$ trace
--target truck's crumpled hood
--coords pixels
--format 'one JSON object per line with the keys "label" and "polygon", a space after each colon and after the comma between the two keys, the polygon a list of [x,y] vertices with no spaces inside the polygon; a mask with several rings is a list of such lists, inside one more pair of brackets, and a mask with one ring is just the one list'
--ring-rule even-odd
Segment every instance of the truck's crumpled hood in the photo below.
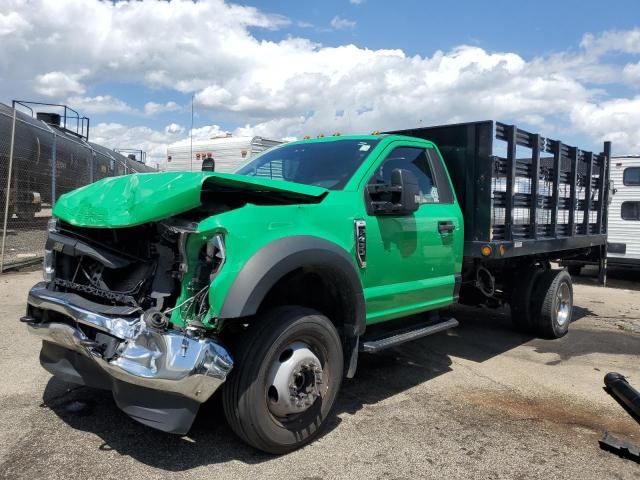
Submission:
{"label": "truck's crumpled hood", "polygon": [[59,198],[53,210],[54,215],[71,224],[84,227],[95,227],[112,228],[132,226],[163,219],[191,210],[201,205],[201,193],[204,183],[210,183],[229,188],[251,191],[263,191],[305,201],[322,199],[329,191],[324,188],[285,181],[213,172],[164,172],[137,174],[107,178],[68,193]]}

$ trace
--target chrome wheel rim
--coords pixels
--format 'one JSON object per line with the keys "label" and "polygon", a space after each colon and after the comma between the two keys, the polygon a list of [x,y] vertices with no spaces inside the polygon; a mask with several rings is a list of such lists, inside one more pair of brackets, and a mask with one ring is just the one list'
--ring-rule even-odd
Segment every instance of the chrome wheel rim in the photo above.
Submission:
{"label": "chrome wheel rim", "polygon": [[558,324],[562,326],[566,324],[570,321],[572,305],[571,304],[571,295],[569,286],[565,283],[562,283],[559,288],[557,292],[556,309],[556,316]]}
{"label": "chrome wheel rim", "polygon": [[268,374],[266,384],[266,394],[269,411],[277,417],[286,417],[290,415],[303,413],[311,407],[321,395],[323,382],[323,371],[321,361],[305,342],[295,342],[282,348],[277,358],[273,361]]}

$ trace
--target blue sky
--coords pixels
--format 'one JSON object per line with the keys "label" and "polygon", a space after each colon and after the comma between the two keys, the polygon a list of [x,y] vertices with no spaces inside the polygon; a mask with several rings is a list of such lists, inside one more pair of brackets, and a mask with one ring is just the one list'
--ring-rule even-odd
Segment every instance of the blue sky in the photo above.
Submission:
{"label": "blue sky", "polygon": [[[266,11],[278,13],[297,20],[313,24],[315,28],[300,28],[293,25],[290,30],[293,34],[307,37],[327,45],[338,45],[351,42],[374,49],[385,48],[401,48],[410,55],[427,55],[438,49],[446,50],[463,43],[476,44],[490,50],[515,51],[529,57],[577,47],[585,32],[598,32],[615,28],[621,30],[635,28],[640,21],[640,2],[628,0],[606,2],[589,0],[540,0],[525,2],[506,1],[458,0],[454,2],[409,0],[390,1],[366,0],[359,4],[351,3],[347,0],[328,0],[323,2],[266,0],[243,2]],[[357,22],[357,29],[340,31],[328,30],[331,21],[336,15]],[[270,37],[277,40],[283,32],[276,32]]]}
{"label": "blue sky", "polygon": [[393,2],[368,0],[226,2],[219,0],[161,3],[151,1],[113,4],[78,0],[36,1],[30,7],[22,0],[5,0],[9,7],[0,13],[0,77],[3,102],[18,98],[70,103],[91,117],[96,139],[110,146],[130,146],[150,150],[152,158],[160,160],[167,145],[188,135],[191,96],[196,98],[195,134],[207,136],[226,131],[288,138],[330,130],[356,131],[413,126],[420,121],[427,123],[498,118],[595,148],[604,137],[612,138],[624,150],[640,150],[640,2],[627,0],[609,2],[583,1],[490,2],[476,1],[438,2],[410,0]]}

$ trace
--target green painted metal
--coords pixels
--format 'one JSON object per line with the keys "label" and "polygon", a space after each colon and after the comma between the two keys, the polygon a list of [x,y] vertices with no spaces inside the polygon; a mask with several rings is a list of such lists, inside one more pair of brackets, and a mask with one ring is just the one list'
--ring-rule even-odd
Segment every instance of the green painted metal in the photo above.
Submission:
{"label": "green painted metal", "polygon": [[[464,223],[457,201],[451,204],[421,204],[416,212],[411,215],[393,216],[376,216],[364,214],[367,225],[367,268],[362,272],[367,314],[367,323],[376,323],[449,305],[453,302],[453,290],[455,282],[455,274],[460,272],[462,267],[463,233]],[[359,180],[359,187],[363,189],[375,170],[394,149],[401,147],[436,148],[431,142],[420,141],[413,138],[391,137],[381,149],[378,156],[372,163],[374,168],[369,169]],[[455,227],[453,234],[440,234],[437,227],[440,221],[451,221]]]}
{"label": "green painted metal", "polygon": [[134,174],[123,176],[106,178],[61,196],[53,210],[54,215],[74,225],[85,227],[106,228],[117,228],[138,225],[159,220],[188,211],[199,206],[202,186],[206,181],[229,187],[276,192],[286,192],[294,196],[316,198],[325,195],[327,190],[320,187],[300,184],[291,182],[210,172],[164,172],[160,173]]}
{"label": "green painted metal", "polygon": [[[106,179],[63,196],[56,205],[54,214],[67,222],[85,227],[114,228],[136,225],[174,216],[199,206],[202,186],[206,181],[244,189],[284,192],[304,200],[315,199],[312,204],[307,201],[286,205],[249,205],[214,215],[200,221],[187,243],[189,269],[182,282],[182,291],[178,302],[192,295],[189,285],[200,250],[210,237],[220,232],[225,236],[226,262],[209,287],[210,311],[205,323],[213,329],[226,296],[234,280],[247,261],[262,248],[274,241],[291,235],[313,235],[334,243],[350,255],[359,273],[365,295],[367,322],[374,323],[445,306],[453,303],[454,275],[461,271],[464,234],[462,216],[457,201],[452,204],[423,204],[413,215],[376,217],[367,215],[364,188],[373,171],[384,159],[390,148],[403,145],[436,148],[431,142],[390,134],[382,139],[342,190],[329,191],[323,188],[284,181],[207,172],[136,174],[124,177]],[[357,218],[367,221],[367,267],[360,269],[355,258],[354,222]],[[443,236],[438,233],[437,225],[440,220],[450,220],[457,226],[453,233]],[[358,136],[354,137],[329,137],[306,141],[327,142],[348,138],[367,140],[382,137]],[[182,325],[190,313],[174,310],[172,322]]]}

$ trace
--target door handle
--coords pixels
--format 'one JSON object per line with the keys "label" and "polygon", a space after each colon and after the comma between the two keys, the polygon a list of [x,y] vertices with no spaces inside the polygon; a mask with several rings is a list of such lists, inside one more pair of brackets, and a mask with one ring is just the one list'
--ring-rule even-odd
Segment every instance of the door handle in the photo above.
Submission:
{"label": "door handle", "polygon": [[454,229],[455,231],[455,226],[452,221],[439,221],[438,224],[438,230],[440,234],[448,234],[453,233]]}

